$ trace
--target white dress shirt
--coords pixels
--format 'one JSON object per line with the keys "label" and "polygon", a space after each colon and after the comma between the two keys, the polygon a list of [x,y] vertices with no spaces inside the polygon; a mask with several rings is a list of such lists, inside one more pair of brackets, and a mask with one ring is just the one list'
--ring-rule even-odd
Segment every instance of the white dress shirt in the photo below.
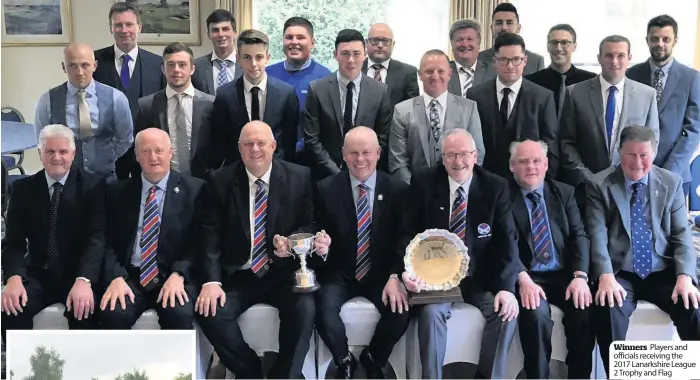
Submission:
{"label": "white dress shirt", "polygon": [[[249,260],[239,269],[242,270],[248,270],[251,266],[252,256],[254,247],[252,243],[255,235],[255,220],[254,216],[255,208],[255,196],[258,189],[255,182],[259,179],[256,177],[246,169],[249,186],[249,215],[250,231],[251,243]],[[271,170],[272,166],[259,178],[264,182],[265,189],[269,197],[269,189]]]}
{"label": "white dress shirt", "polygon": [[460,184],[453,179],[453,178],[448,175],[448,179],[450,191],[450,198],[448,218],[448,224],[449,222],[449,218],[452,212],[452,208],[457,195],[458,188],[460,187],[464,190],[465,194],[465,202],[469,203],[468,202],[469,189],[472,181],[473,175],[465,182],[462,184]]}
{"label": "white dress shirt", "polygon": [[218,81],[218,77],[220,70],[218,65],[217,60],[227,61],[233,62],[228,65],[226,69],[229,82],[233,81],[235,77],[236,61],[236,49],[227,57],[221,58],[217,56],[216,52],[212,52],[213,80],[214,85],[215,83],[215,88]]}
{"label": "white dress shirt", "polygon": [[[176,111],[178,103],[178,93],[168,85],[166,86],[167,108],[167,120],[170,139],[173,151],[172,163],[177,171],[180,160],[177,142],[179,138],[184,138],[177,135],[176,116]],[[190,86],[182,92],[183,96],[182,102],[185,115],[187,136],[185,136],[188,146],[191,151],[192,125],[193,103],[193,98],[195,93],[194,88],[190,83]],[[185,159],[189,161],[189,153]]]}
{"label": "white dress shirt", "polygon": [[49,197],[50,199],[53,195],[54,190],[53,185],[55,183],[60,183],[64,187],[68,176],[70,173],[70,171],[66,172],[63,177],[59,180],[55,180],[49,176],[47,172],[45,170],[45,177],[47,181],[48,189],[49,193]]}
{"label": "white dress shirt", "polygon": [[[386,83],[387,74],[389,65],[391,59],[387,59],[387,60],[379,64],[383,67],[382,68],[380,74],[381,79],[382,83]],[[374,78],[375,74],[375,70],[371,67],[375,64],[370,58],[368,58],[367,73],[367,75],[373,78]]]}
{"label": "white dress shirt", "polygon": [[428,122],[430,124],[430,104],[434,99],[438,101],[436,106],[440,120],[440,127],[441,131],[444,131],[445,118],[447,103],[447,96],[448,92],[446,90],[444,93],[435,98],[434,98],[426,93],[422,94],[425,104],[425,110]]}
{"label": "white dress shirt", "polygon": [[522,85],[522,75],[516,82],[509,86],[504,85],[500,80],[500,78],[496,77],[496,85],[498,106],[500,110],[500,105],[503,99],[503,89],[507,87],[510,88],[508,108],[508,118],[511,115],[517,96]]}
{"label": "white dress shirt", "polygon": [[[625,78],[624,77],[614,86],[618,89],[615,95],[615,110],[613,122],[613,126],[611,135],[612,137],[610,142],[609,140],[609,152],[611,156],[615,149],[619,133],[619,127],[618,129],[623,103],[624,95],[623,91],[624,91]],[[601,86],[601,90],[603,109],[603,120],[605,120],[605,115],[607,111],[607,101],[609,92],[609,88],[613,86],[613,84],[608,83],[600,74],[599,78]]]}
{"label": "white dress shirt", "polygon": [[[343,76],[338,70],[337,73],[337,78],[339,85],[340,99],[341,113],[344,117],[345,110],[345,106],[347,90],[347,86],[351,81]],[[353,98],[352,121],[356,120],[357,107],[359,102],[360,87],[362,78],[362,72],[356,78],[352,80],[354,84],[353,93]],[[341,126],[343,122],[341,119]]]}
{"label": "white dress shirt", "polygon": [[[463,91],[465,85],[467,80],[467,73],[460,69],[463,68],[469,72],[469,68],[460,64],[460,63],[455,60],[456,70],[457,68],[458,77],[460,84],[460,91]],[[478,60],[475,60],[474,64],[471,66],[472,80],[472,84],[470,88],[474,86],[474,79],[476,67]],[[466,95],[463,92],[462,96]]]}
{"label": "white dress shirt", "polygon": [[[260,120],[262,120],[265,112],[267,89],[267,74],[263,71],[263,76],[261,81],[257,86],[260,90],[258,91],[259,109],[260,114],[259,115]],[[252,120],[251,114],[252,104],[252,93],[251,91],[253,87],[256,87],[243,76],[244,90],[244,95],[246,106],[247,112],[250,120]]]}
{"label": "white dress shirt", "polygon": [[115,55],[115,66],[118,76],[122,75],[121,74],[122,62],[122,55],[127,54],[132,59],[128,62],[129,70],[129,75],[131,79],[135,68],[135,62],[138,56],[138,46],[135,46],[131,51],[127,53],[120,50],[115,43],[114,47]]}

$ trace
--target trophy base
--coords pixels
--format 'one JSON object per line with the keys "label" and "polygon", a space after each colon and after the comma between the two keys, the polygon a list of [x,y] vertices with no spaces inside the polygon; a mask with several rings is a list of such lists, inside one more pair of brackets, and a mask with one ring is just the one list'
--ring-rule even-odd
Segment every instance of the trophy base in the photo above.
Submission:
{"label": "trophy base", "polygon": [[320,288],[320,284],[316,284],[309,287],[302,287],[294,286],[293,288],[293,292],[296,293],[306,293],[313,292],[319,289]]}
{"label": "trophy base", "polygon": [[409,293],[409,305],[418,305],[438,303],[444,303],[463,302],[462,294],[459,286],[446,291],[422,291],[419,293]]}

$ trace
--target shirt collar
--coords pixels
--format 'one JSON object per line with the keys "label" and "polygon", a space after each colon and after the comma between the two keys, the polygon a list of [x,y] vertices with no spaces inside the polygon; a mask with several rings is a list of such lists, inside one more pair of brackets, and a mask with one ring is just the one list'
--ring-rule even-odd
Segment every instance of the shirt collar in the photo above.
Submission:
{"label": "shirt collar", "polygon": [[283,61],[283,63],[285,70],[294,72],[295,71],[299,71],[303,70],[307,68],[311,65],[312,60],[310,57],[308,60],[301,65],[295,65],[287,60]]}
{"label": "shirt collar", "polygon": [[[390,58],[385,61],[381,63],[379,63],[384,69],[388,70],[389,64],[391,60]],[[366,67],[370,68],[376,63],[369,58],[367,58],[368,62],[368,66]]]}
{"label": "shirt collar", "polygon": [[[599,75],[600,85],[601,83],[601,89],[605,92],[607,92],[609,88],[613,86],[613,84],[611,84],[604,79],[602,75]],[[623,77],[618,83],[614,85],[617,89],[617,92],[620,93],[623,91],[625,82],[625,77]]]}
{"label": "shirt collar", "polygon": [[227,57],[223,58],[218,57],[215,51],[212,54],[212,61],[219,60],[225,61],[227,60],[235,63],[236,61],[236,50],[234,49],[232,53]]}
{"label": "shirt collar", "polygon": [[262,79],[259,84],[255,85],[248,81],[246,77],[242,76],[243,78],[244,88],[246,92],[251,92],[252,88],[257,86],[263,93],[266,91],[267,83],[267,74],[263,71],[262,76],[263,74]]}
{"label": "shirt collar", "polygon": [[472,73],[474,73],[476,69],[477,63],[478,60],[475,60],[472,66],[469,68],[461,64],[455,60],[454,62],[456,66],[458,73],[459,73],[461,68],[470,69],[471,69]]}
{"label": "shirt collar", "polygon": [[[93,79],[88,86],[84,89],[86,93],[92,96],[96,96],[96,89],[95,80]],[[67,94],[70,95],[74,95],[80,90],[68,81],[67,84]]]}
{"label": "shirt collar", "polygon": [[645,185],[645,186],[648,185],[648,180],[649,174],[647,173],[646,175],[639,180],[638,181],[634,181],[630,180],[627,176],[623,174],[625,178],[626,188],[631,190],[633,184],[637,183],[641,183]]}
{"label": "shirt collar", "polygon": [[135,45],[135,46],[132,50],[128,52],[124,52],[118,48],[116,44],[114,46],[115,58],[116,60],[120,60],[123,55],[126,54],[131,58],[131,60],[135,62],[138,56],[138,45]]}
{"label": "shirt collar", "polygon": [[[346,78],[341,74],[339,70],[337,72],[337,78],[340,84],[343,88],[346,88],[347,86],[351,80],[350,80]],[[360,85],[363,73],[360,73],[356,78],[352,80],[353,83],[355,84],[355,88],[358,89]]]}
{"label": "shirt collar", "polygon": [[363,182],[358,179],[350,173],[349,173],[352,190],[358,187],[361,183],[364,183],[370,190],[371,191],[375,190],[376,186],[376,171],[370,175],[367,180]]}
{"label": "shirt collar", "polygon": [[[151,188],[154,184],[147,180],[143,174],[142,172],[141,176],[142,182],[142,192],[145,193],[149,192]],[[169,171],[155,186],[159,189],[163,191],[167,190],[167,184],[169,177]]]}
{"label": "shirt collar", "polygon": [[430,106],[430,102],[434,99],[441,105],[443,109],[446,109],[447,97],[448,91],[446,91],[439,95],[438,97],[434,98],[426,93],[424,92],[422,95],[424,99],[426,107],[427,108],[431,107]]}
{"label": "shirt collar", "polygon": [[[167,85],[165,90],[166,94],[166,97],[169,99],[173,97],[179,93],[170,87],[170,85]],[[190,97],[194,97],[195,93],[194,88],[191,83],[190,84],[182,93],[183,93],[190,96]]]}
{"label": "shirt collar", "polygon": [[504,85],[500,80],[500,78],[496,77],[496,86],[497,94],[501,92],[504,88],[508,87],[512,92],[514,94],[517,96],[522,85],[523,79],[522,75],[516,82],[509,86]]}
{"label": "shirt collar", "polygon": [[544,191],[543,193],[544,187],[544,182],[543,182],[534,190],[530,191],[532,190],[526,189],[521,187],[521,191],[523,195],[524,196],[525,196],[530,193],[533,192],[537,194],[541,197],[543,198],[544,196]]}
{"label": "shirt collar", "polygon": [[651,70],[651,74],[654,75],[655,71],[660,68],[667,78],[671,67],[674,61],[673,57],[667,64],[661,67],[657,66],[650,57],[649,62]]}
{"label": "shirt collar", "polygon": [[248,178],[249,186],[250,187],[252,187],[258,179],[261,179],[269,188],[271,174],[272,164],[271,164],[267,171],[259,178],[254,176],[246,167],[246,173]]}
{"label": "shirt collar", "polygon": [[461,185],[448,175],[448,179],[450,190],[450,195],[455,195],[456,190],[457,192],[458,187],[462,187],[464,190],[465,194],[468,194],[470,185],[472,181],[473,177],[473,173],[472,175],[465,183]]}
{"label": "shirt collar", "polygon": [[50,177],[46,171],[44,170],[45,177],[47,181],[48,186],[50,189],[53,185],[53,184],[57,182],[65,186],[66,181],[70,171],[66,172],[62,178],[57,181]]}

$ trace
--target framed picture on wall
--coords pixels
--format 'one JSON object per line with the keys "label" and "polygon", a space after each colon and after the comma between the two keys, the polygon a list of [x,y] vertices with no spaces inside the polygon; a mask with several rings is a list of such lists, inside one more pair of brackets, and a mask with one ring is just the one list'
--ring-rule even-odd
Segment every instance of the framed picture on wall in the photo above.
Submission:
{"label": "framed picture on wall", "polygon": [[189,45],[200,45],[199,12],[199,0],[126,0],[139,8],[141,15],[142,31],[138,40],[139,44],[150,45],[159,45],[168,44],[174,42],[180,42]]}
{"label": "framed picture on wall", "polygon": [[1,19],[2,25],[2,46],[23,46],[40,45],[44,46],[69,44],[72,40],[72,29],[70,0],[2,0],[2,15]]}

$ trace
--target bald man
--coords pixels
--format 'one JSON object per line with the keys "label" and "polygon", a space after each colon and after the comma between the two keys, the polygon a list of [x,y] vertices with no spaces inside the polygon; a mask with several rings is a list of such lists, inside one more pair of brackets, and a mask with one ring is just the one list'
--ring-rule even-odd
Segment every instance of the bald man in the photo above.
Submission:
{"label": "bald man", "polygon": [[[238,144],[241,160],[211,172],[208,180],[213,194],[205,222],[204,253],[201,258],[203,285],[196,307],[200,326],[218,354],[221,362],[239,378],[263,378],[261,362],[256,353],[244,340],[237,318],[253,305],[264,303],[279,309],[279,357],[266,378],[301,378],[304,359],[309,349],[313,331],[315,303],[312,293],[294,293],[294,271],[299,268],[299,261],[292,257],[286,237],[298,233],[315,234],[318,230],[314,217],[313,185],[309,168],[273,158],[277,146],[271,127],[263,121],[251,121],[242,128]],[[318,254],[326,255],[330,241],[327,235],[321,234],[316,237],[315,247]]]}
{"label": "bald man", "polygon": [[410,99],[419,95],[418,78],[417,68],[413,66],[391,58],[395,42],[392,29],[387,24],[379,23],[371,27],[366,40],[367,58],[364,62],[362,69],[363,73],[388,86],[390,97],[390,101],[392,109],[397,104],[405,100]]}
{"label": "bald man", "polygon": [[141,168],[142,175],[115,183],[108,188],[108,234],[105,258],[105,279],[110,282],[100,304],[102,325],[109,329],[130,329],[144,311],[155,308],[161,329],[193,329],[194,300],[198,293],[194,278],[193,262],[201,247],[202,227],[202,216],[208,189],[203,180],[183,175],[171,169],[172,148],[169,136],[165,131],[155,128],[150,128],[137,133],[135,144],[136,159]]}
{"label": "bald man", "polygon": [[74,131],[76,150],[74,163],[87,172],[106,177],[109,181],[116,179],[115,168],[115,161],[127,152],[133,141],[133,124],[128,101],[125,95],[113,88],[92,79],[97,65],[93,51],[88,45],[81,43],[72,43],[65,48],[62,67],[69,80],[41,95],[36,106],[34,116],[35,132],[38,137],[41,129],[50,124],[62,124]]}

